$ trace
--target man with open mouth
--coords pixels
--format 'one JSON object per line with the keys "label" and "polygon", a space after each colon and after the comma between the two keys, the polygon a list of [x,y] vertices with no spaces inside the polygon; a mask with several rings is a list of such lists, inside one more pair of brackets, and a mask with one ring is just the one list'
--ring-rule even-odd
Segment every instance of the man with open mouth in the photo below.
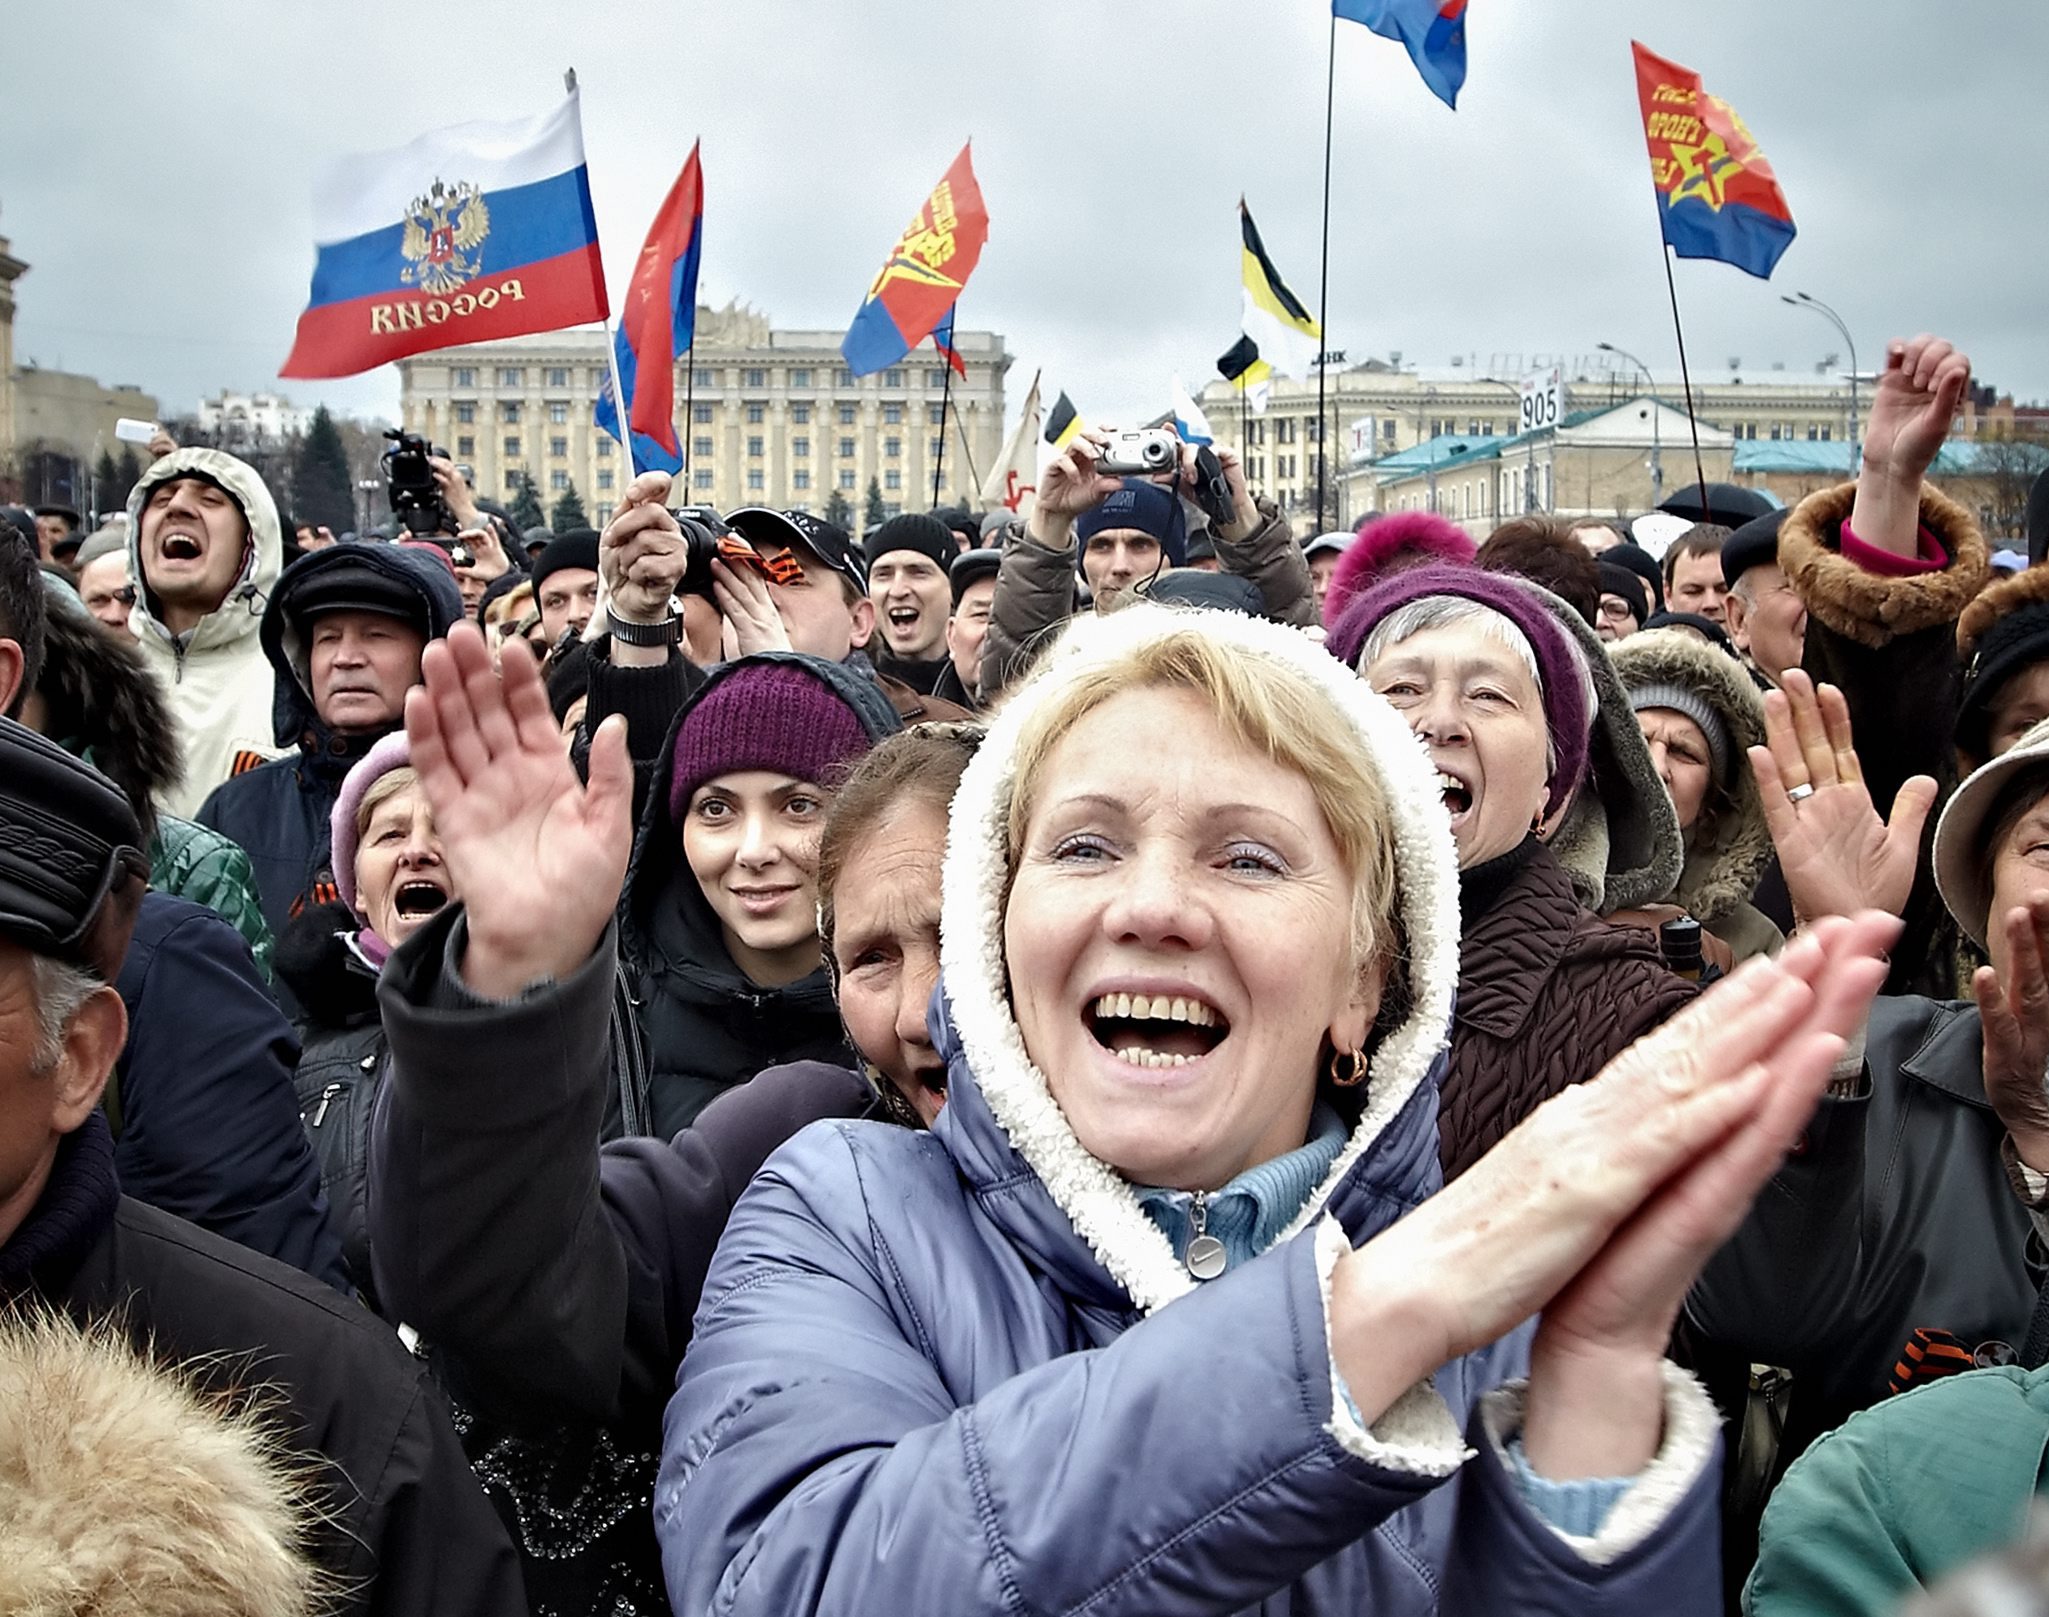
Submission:
{"label": "man with open mouth", "polygon": [[905,513],[883,523],[868,535],[865,545],[869,599],[874,606],[879,642],[871,649],[877,670],[929,696],[949,665],[945,629],[952,599],[948,567],[959,550],[952,534],[937,517],[922,513]]}
{"label": "man with open mouth", "polygon": [[217,449],[185,448],[166,453],[146,470],[129,497],[129,574],[141,587],[129,624],[170,697],[187,766],[178,787],[163,794],[158,808],[191,819],[212,788],[246,765],[275,757],[272,671],[258,640],[264,604],[280,575],[283,553],[280,521],[273,498],[254,467]]}

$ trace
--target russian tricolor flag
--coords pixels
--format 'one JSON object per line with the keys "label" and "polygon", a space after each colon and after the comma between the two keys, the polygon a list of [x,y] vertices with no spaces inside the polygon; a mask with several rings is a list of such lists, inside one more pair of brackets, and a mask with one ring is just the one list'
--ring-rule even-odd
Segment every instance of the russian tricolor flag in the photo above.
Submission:
{"label": "russian tricolor flag", "polygon": [[[696,144],[652,223],[626,292],[614,341],[615,369],[627,400],[633,466],[639,470],[658,469],[673,473],[682,469],[681,449],[674,423],[674,361],[689,349],[693,339],[702,233],[703,192],[698,148]],[[617,407],[608,384],[594,406],[595,423],[617,439],[622,438]]]}
{"label": "russian tricolor flag", "polygon": [[345,376],[423,351],[600,321],[609,314],[585,163],[578,97],[574,91],[548,114],[510,122],[478,122],[427,133],[401,149],[337,160],[316,182],[313,206],[317,254],[309,306],[299,320],[294,347],[280,375],[310,378]]}

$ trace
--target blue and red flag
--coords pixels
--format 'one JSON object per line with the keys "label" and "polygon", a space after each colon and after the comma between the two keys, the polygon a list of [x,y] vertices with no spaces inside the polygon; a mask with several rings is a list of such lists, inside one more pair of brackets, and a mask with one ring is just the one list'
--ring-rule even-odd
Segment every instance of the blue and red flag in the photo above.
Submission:
{"label": "blue and red flag", "polygon": [[971,146],[965,146],[899,238],[842,342],[842,354],[854,375],[867,374],[900,362],[908,352],[946,322],[950,341],[952,308],[979,258],[988,233],[988,217],[971,165]]}
{"label": "blue and red flag", "polygon": [[[618,378],[627,400],[627,425],[632,434],[631,459],[638,470],[680,471],[683,455],[674,424],[674,361],[690,348],[693,336],[702,232],[703,201],[699,147],[695,145],[651,225],[628,286],[613,342]],[[595,424],[623,442],[618,410],[608,380],[595,405]]]}
{"label": "blue and red flag", "polygon": [[282,376],[316,378],[352,375],[418,352],[601,321],[609,313],[582,143],[578,97],[574,91],[551,112],[517,121],[473,123],[431,132],[396,150],[347,157],[331,164],[316,182],[313,200],[316,252],[311,294]]}
{"label": "blue and red flag", "polygon": [[931,335],[935,349],[942,355],[946,362],[964,381],[967,377],[967,369],[964,360],[955,347],[954,332],[955,309],[950,305],[944,317]]}
{"label": "blue and red flag", "polygon": [[1449,106],[1454,108],[1466,74],[1465,22],[1466,0],[1332,0],[1333,16],[1359,23],[1380,36],[1403,44],[1428,89]]}
{"label": "blue and red flag", "polygon": [[1679,257],[1717,259],[1766,279],[1797,233],[1789,208],[1772,169],[1742,120],[1726,102],[1702,92],[1700,76],[1632,42],[1640,102],[1665,241]]}

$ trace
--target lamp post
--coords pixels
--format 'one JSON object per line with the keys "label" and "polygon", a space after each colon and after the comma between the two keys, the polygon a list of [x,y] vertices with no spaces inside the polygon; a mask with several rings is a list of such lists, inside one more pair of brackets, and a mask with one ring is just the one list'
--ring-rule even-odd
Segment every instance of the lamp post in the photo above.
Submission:
{"label": "lamp post", "polygon": [[1596,347],[1601,351],[1611,353],[1633,365],[1642,372],[1649,389],[1652,414],[1653,436],[1651,467],[1653,489],[1652,506],[1661,504],[1663,481],[1661,446],[1661,407],[1656,396],[1655,380],[1648,366],[1637,356],[1608,342],[1599,342]]}
{"label": "lamp post", "polygon": [[[1425,407],[1438,398],[1437,390],[1432,386],[1426,386],[1421,392],[1418,403],[1418,417],[1419,445],[1426,446],[1434,441],[1435,433],[1428,438],[1422,437]],[[1434,515],[1438,508],[1436,457],[1433,452],[1429,454],[1427,466],[1429,509]]]}
{"label": "lamp post", "polygon": [[1858,400],[1858,364],[1853,336],[1841,316],[1828,305],[1804,292],[1782,296],[1782,302],[1792,306],[1808,308],[1830,321],[1842,337],[1850,356],[1850,473],[1856,475],[1860,462],[1861,419]]}
{"label": "lamp post", "polygon": [[[1535,440],[1533,432],[1529,437],[1526,448],[1527,464],[1523,508],[1525,512],[1534,512],[1537,508],[1534,477],[1535,467]],[[1480,378],[1480,384],[1503,388],[1516,400],[1519,412],[1522,390],[1517,384],[1496,378]]]}

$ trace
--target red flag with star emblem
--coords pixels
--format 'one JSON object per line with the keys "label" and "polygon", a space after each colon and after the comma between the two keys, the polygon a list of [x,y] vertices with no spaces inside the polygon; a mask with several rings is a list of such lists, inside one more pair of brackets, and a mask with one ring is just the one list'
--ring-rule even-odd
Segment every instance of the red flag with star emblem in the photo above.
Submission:
{"label": "red flag with star emblem", "polygon": [[965,146],[898,239],[842,343],[842,353],[851,371],[861,376],[897,363],[946,321],[978,259],[988,233],[988,215],[972,169],[971,146]]}
{"label": "red flag with star emblem", "polygon": [[1790,210],[1771,167],[1741,118],[1726,102],[1703,92],[1699,74],[1663,59],[1632,41],[1640,103],[1665,242],[1681,257],[1718,259],[1766,279],[1797,233]]}

